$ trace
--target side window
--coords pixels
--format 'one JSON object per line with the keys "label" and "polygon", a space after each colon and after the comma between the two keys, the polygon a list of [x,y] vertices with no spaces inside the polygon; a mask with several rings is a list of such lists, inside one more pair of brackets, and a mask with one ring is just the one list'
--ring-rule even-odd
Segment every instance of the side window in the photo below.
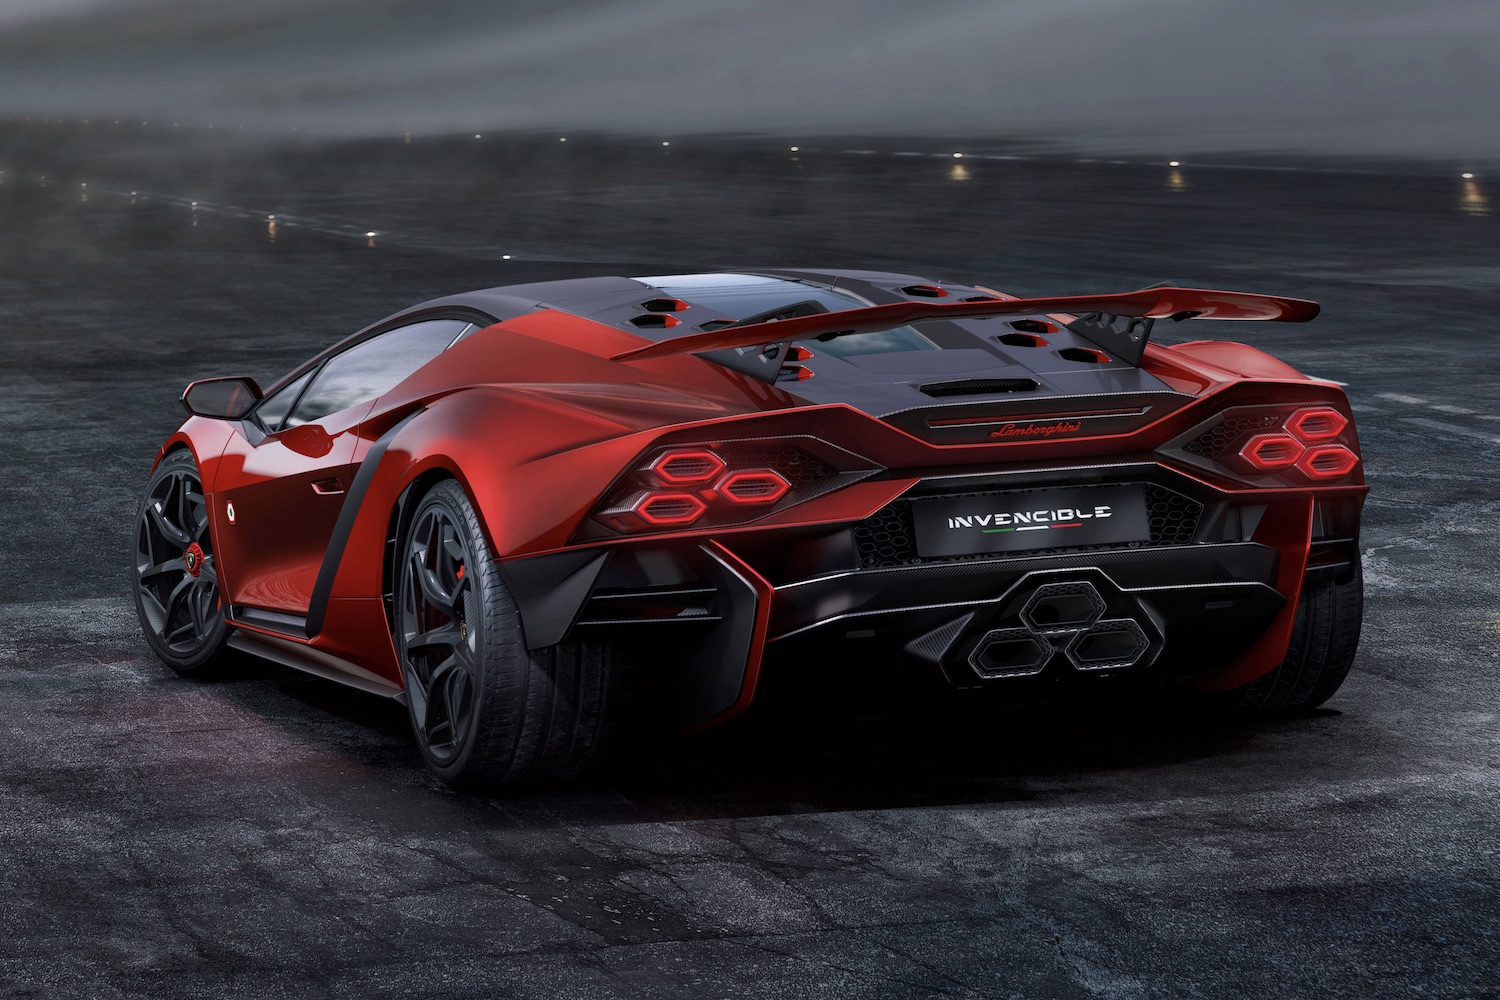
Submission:
{"label": "side window", "polygon": [[265,399],[256,410],[256,415],[266,430],[273,433],[279,430],[285,418],[317,369],[314,369]]}
{"label": "side window", "polygon": [[429,320],[396,329],[355,345],[325,363],[286,421],[286,426],[293,426],[315,420],[378,396],[403,380],[450,345],[468,325],[464,320]]}

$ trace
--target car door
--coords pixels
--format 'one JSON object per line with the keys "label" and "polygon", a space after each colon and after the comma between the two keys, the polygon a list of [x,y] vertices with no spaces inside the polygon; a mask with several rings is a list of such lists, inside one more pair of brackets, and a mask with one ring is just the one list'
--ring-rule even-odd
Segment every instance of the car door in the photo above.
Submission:
{"label": "car door", "polygon": [[256,410],[257,426],[233,437],[221,461],[213,498],[219,548],[220,585],[239,619],[294,631],[308,615],[314,586],[358,464],[357,429],[376,399],[454,342],[472,324],[459,319],[429,319],[380,331],[325,359],[321,364],[267,398]]}

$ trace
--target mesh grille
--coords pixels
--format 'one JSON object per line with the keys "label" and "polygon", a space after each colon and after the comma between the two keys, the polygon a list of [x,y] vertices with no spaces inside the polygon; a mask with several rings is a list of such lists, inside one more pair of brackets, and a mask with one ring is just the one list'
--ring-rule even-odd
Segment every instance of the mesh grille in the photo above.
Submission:
{"label": "mesh grille", "polygon": [[1280,422],[1279,415],[1252,415],[1230,416],[1184,446],[1186,451],[1210,459],[1216,459],[1225,453],[1238,439],[1249,434],[1279,426]]}
{"label": "mesh grille", "polygon": [[[1193,541],[1203,509],[1201,503],[1165,487],[1150,483],[1138,484],[1145,487],[1146,506],[1150,528],[1150,541],[1028,550],[1023,553],[988,553],[924,558],[917,556],[910,498],[897,499],[855,527],[855,539],[862,565],[869,567],[895,566],[921,562],[966,561],[1020,555],[1030,556],[1054,553],[1137,547],[1188,544]],[[1001,493],[972,492],[940,495],[943,500],[977,496],[1012,496],[1034,491],[1012,491]]]}

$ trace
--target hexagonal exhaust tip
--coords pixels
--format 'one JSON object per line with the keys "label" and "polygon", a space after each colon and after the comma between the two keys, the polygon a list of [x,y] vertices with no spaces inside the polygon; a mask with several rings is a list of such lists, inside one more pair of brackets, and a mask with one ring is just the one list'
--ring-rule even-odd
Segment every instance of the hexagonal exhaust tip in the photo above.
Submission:
{"label": "hexagonal exhaust tip", "polygon": [[1150,648],[1150,641],[1139,624],[1130,619],[1100,620],[1086,631],[1077,635],[1066,649],[1066,655],[1074,667],[1080,671],[1099,671],[1129,668],[1138,664]]}
{"label": "hexagonal exhaust tip", "polygon": [[1045,584],[1036,590],[1027,602],[1020,615],[1022,622],[1035,633],[1048,634],[1079,631],[1093,625],[1106,610],[1106,603],[1095,587],[1087,581]]}
{"label": "hexagonal exhaust tip", "polygon": [[990,631],[982,637],[969,658],[971,665],[982,678],[991,678],[1031,676],[1041,672],[1052,658],[1054,650],[1049,642],[1023,628],[1009,628]]}

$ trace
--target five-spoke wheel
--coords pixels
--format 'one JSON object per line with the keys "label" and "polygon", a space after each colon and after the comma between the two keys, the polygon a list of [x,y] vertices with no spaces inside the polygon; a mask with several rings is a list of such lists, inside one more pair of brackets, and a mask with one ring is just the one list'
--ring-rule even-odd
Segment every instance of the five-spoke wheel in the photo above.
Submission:
{"label": "five-spoke wheel", "polygon": [[416,500],[397,549],[394,630],[413,730],[428,765],[441,779],[457,785],[486,788],[563,779],[596,759],[619,709],[621,671],[615,649],[599,643],[567,642],[535,650],[528,649],[517,604],[503,580],[467,494],[456,481],[444,479]]}
{"label": "five-spoke wheel", "polygon": [[137,521],[134,551],[134,599],[144,634],[158,656],[179,672],[195,671],[213,659],[222,650],[228,629],[220,602],[209,520],[199,471],[191,454],[180,449],[163,458],[149,481]]}
{"label": "five-spoke wheel", "polygon": [[481,630],[468,624],[478,620],[478,597],[472,577],[465,577],[472,558],[453,513],[443,505],[425,504],[411,531],[406,548],[400,614],[400,640],[405,668],[406,691],[413,724],[426,755],[440,768],[452,764],[462,750],[474,724],[476,668]]}

